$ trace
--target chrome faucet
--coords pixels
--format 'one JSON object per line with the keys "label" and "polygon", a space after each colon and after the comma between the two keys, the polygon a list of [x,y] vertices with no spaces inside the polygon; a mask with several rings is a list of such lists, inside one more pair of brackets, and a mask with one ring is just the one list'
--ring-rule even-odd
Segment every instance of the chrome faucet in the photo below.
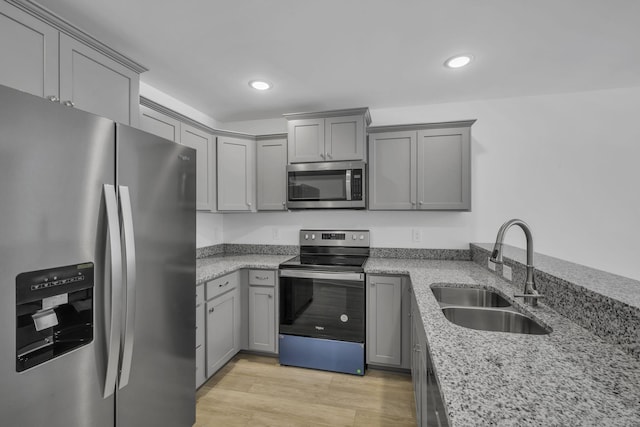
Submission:
{"label": "chrome faucet", "polygon": [[523,294],[517,294],[513,297],[524,297],[524,302],[533,306],[537,306],[537,300],[544,296],[539,294],[535,282],[533,260],[534,255],[532,234],[528,225],[523,221],[519,219],[511,219],[503,224],[500,228],[497,235],[496,240],[490,259],[494,263],[499,264],[503,264],[502,248],[505,235],[508,229],[513,225],[517,225],[524,231],[526,239],[526,279]]}

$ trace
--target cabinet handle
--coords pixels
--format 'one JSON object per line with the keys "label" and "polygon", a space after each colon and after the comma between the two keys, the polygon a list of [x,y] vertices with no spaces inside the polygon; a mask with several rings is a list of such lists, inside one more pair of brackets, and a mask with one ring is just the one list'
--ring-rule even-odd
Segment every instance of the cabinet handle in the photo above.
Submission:
{"label": "cabinet handle", "polygon": [[286,206],[286,202],[283,201],[282,204],[284,206]]}
{"label": "cabinet handle", "polygon": [[414,206],[416,205],[416,202],[415,201],[411,201],[411,205]]}
{"label": "cabinet handle", "polygon": [[273,297],[273,296],[269,294],[268,297],[270,299],[274,298]]}
{"label": "cabinet handle", "polygon": [[419,203],[420,205],[424,205],[422,204],[425,202],[421,201]]}
{"label": "cabinet handle", "polygon": [[214,311],[214,307],[211,307],[208,311],[209,313],[213,313]]}
{"label": "cabinet handle", "polygon": [[320,153],[320,155],[324,160],[325,158],[325,154],[324,153]]}
{"label": "cabinet handle", "polygon": [[227,281],[223,284],[220,284],[219,287],[220,288],[228,285],[229,283],[229,281]]}
{"label": "cabinet handle", "polygon": [[330,153],[326,153],[326,156],[330,159],[332,159],[332,155]]}
{"label": "cabinet handle", "polygon": [[67,101],[63,101],[62,104],[69,107],[75,107],[75,104],[70,100],[65,100]]}
{"label": "cabinet handle", "polygon": [[267,280],[268,278],[268,276],[255,276],[254,275],[255,279],[260,280]]}
{"label": "cabinet handle", "polygon": [[60,100],[57,96],[53,95],[49,95],[51,96],[47,96],[47,98],[45,98],[52,102],[59,102]]}
{"label": "cabinet handle", "polygon": [[251,206],[251,202],[247,202],[247,204],[250,208]]}

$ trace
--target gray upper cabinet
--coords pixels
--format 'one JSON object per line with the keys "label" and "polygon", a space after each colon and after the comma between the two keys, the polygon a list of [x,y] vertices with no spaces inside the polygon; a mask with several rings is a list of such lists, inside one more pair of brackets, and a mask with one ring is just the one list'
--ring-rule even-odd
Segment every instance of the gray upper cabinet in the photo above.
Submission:
{"label": "gray upper cabinet", "polygon": [[0,55],[4,64],[0,68],[0,83],[57,102],[112,119],[121,123],[137,126],[139,118],[138,100],[139,88],[139,74],[147,69],[110,48],[33,2],[17,0],[11,3],[0,1]]}
{"label": "gray upper cabinet", "polygon": [[269,138],[258,137],[256,159],[257,157],[257,189],[256,193],[257,201],[257,210],[274,210],[278,211],[286,210],[286,176],[287,154],[287,141],[286,137],[281,137]]}
{"label": "gray upper cabinet", "polygon": [[369,136],[370,168],[369,172],[370,194],[369,210],[471,210],[471,158],[470,127],[476,120],[465,121],[428,124],[372,127],[368,128]]}
{"label": "gray upper cabinet", "polygon": [[220,136],[218,140],[218,211],[252,211],[255,206],[254,200],[255,196],[255,141],[225,136]]}
{"label": "gray upper cabinet", "polygon": [[180,143],[180,121],[176,120],[176,119],[145,106],[140,106],[140,129],[177,143]]}
{"label": "gray upper cabinet", "polygon": [[215,210],[215,190],[216,186],[215,167],[216,163],[215,158],[215,137],[208,133],[193,126],[182,123],[180,126],[180,144],[187,146],[196,150],[196,210],[212,211]]}
{"label": "gray upper cabinet", "polygon": [[289,163],[312,162],[325,161],[324,124],[324,119],[304,119],[302,120],[292,120],[288,122],[288,134],[290,143],[288,148],[289,154]]}
{"label": "gray upper cabinet", "polygon": [[103,55],[91,48],[64,34],[60,34],[60,98],[63,103],[69,101],[77,108],[105,117],[121,123],[137,126],[139,113],[138,109],[139,75],[126,67]]}
{"label": "gray upper cabinet", "polygon": [[417,137],[415,131],[405,131],[403,132],[389,132],[370,135],[369,143],[370,147],[369,172],[369,209],[407,210],[414,209],[416,205],[416,198],[417,176],[416,165],[414,161],[417,151]]}
{"label": "gray upper cabinet", "polygon": [[311,113],[302,113],[284,114],[288,121],[288,163],[360,160],[366,160],[365,128],[371,121],[368,108],[360,108],[359,109],[339,110]]}
{"label": "gray upper cabinet", "polygon": [[47,24],[3,1],[0,1],[0,57],[2,61],[0,68],[0,84],[42,97],[58,97],[58,74],[59,70],[58,59],[58,31]]}

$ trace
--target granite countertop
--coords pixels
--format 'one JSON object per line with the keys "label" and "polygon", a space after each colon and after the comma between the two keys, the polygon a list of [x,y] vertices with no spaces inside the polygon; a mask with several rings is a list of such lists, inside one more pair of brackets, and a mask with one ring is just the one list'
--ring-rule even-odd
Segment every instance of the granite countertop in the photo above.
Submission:
{"label": "granite countertop", "polygon": [[279,264],[293,257],[293,255],[273,255],[254,254],[250,255],[235,255],[227,256],[221,255],[197,259],[196,262],[196,286],[208,281],[232,272],[236,270],[245,268],[264,269],[278,269]]}
{"label": "granite countertop", "polygon": [[[537,307],[523,306],[520,299],[514,302],[512,295],[521,291],[520,286],[509,284],[471,261],[442,261],[370,258],[365,267],[366,273],[409,275],[418,304],[449,420],[453,426],[482,425],[529,425],[534,426],[599,425],[640,426],[640,360],[625,352],[618,346],[608,343],[554,311],[542,302]],[[527,335],[473,330],[455,325],[446,320],[430,289],[431,284],[451,283],[495,289],[512,301],[518,310],[533,317],[553,331],[547,335]]]}

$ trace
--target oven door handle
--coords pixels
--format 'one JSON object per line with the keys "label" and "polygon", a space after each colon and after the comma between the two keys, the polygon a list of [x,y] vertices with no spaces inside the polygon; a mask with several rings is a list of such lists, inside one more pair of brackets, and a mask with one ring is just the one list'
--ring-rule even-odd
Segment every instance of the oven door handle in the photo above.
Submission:
{"label": "oven door handle", "polygon": [[323,272],[300,270],[280,270],[280,277],[302,278],[319,279],[333,280],[356,281],[364,281],[364,273],[346,273],[342,272],[338,273],[327,272]]}

